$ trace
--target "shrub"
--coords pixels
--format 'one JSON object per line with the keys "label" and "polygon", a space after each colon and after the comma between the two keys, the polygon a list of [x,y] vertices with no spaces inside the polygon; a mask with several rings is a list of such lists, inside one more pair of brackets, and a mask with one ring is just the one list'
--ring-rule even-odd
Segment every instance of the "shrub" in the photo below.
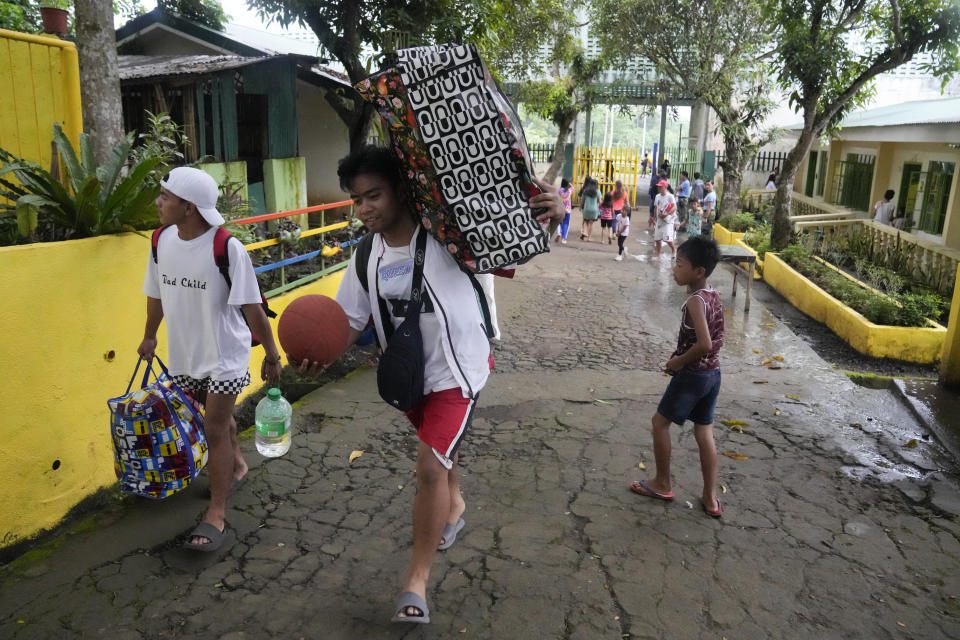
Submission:
{"label": "shrub", "polygon": [[791,245],[779,253],[781,258],[797,271],[811,280],[840,302],[853,309],[875,324],[899,326],[922,327],[927,326],[927,319],[938,319],[946,306],[946,301],[940,296],[932,292],[895,294],[890,296],[875,293],[858,283],[842,275],[816,259],[808,248],[801,245]]}
{"label": "shrub", "polygon": [[746,212],[742,212],[735,214],[724,214],[717,222],[729,231],[738,233],[747,231],[760,225],[760,222],[755,218],[753,214]]}
{"label": "shrub", "polygon": [[765,224],[761,226],[746,232],[743,241],[757,252],[759,260],[763,260],[765,254],[770,248],[770,236],[771,228]]}

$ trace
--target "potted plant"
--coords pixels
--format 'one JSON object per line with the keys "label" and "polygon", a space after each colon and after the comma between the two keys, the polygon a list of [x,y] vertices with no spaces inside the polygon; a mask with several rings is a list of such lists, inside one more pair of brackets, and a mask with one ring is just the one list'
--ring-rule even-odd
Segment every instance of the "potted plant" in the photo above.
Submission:
{"label": "potted plant", "polygon": [[40,4],[40,10],[42,23],[44,32],[64,36],[68,30],[68,9],[72,4],[70,0],[42,0]]}

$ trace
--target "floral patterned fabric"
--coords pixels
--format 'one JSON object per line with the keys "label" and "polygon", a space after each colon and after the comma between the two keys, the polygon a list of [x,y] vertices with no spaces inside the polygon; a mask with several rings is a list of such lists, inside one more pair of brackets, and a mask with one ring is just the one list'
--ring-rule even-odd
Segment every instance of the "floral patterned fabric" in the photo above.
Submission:
{"label": "floral patterned fabric", "polygon": [[531,180],[529,153],[517,115],[483,63],[473,45],[443,45],[432,47],[419,47],[398,51],[397,62],[356,85],[361,95],[375,106],[391,139],[393,148],[405,166],[410,194],[424,226],[463,265],[473,272],[484,273],[527,261],[535,255],[549,250],[545,231],[535,220],[527,199],[538,190]]}

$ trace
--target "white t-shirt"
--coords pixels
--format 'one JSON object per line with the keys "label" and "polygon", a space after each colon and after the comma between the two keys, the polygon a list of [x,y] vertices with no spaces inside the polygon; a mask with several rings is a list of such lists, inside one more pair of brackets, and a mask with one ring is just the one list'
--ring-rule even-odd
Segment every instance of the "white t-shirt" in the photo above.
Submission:
{"label": "white t-shirt", "polygon": [[225,280],[216,266],[213,251],[214,227],[193,240],[184,241],[179,236],[175,225],[162,232],[158,245],[158,263],[149,255],[143,291],[148,297],[161,299],[169,343],[167,365],[171,374],[225,381],[241,378],[247,374],[251,348],[250,332],[239,309],[241,305],[261,302],[259,288],[249,255],[239,241],[228,241],[229,273],[232,285],[228,290]]}
{"label": "white t-shirt", "polygon": [[[384,299],[394,328],[400,327],[406,313],[401,307],[411,296],[414,263],[413,258],[418,234],[414,233],[409,244],[399,247],[389,247],[379,235],[375,240],[370,255],[370,261],[377,265],[377,282],[370,282],[370,287],[377,286],[380,298]],[[449,366],[440,341],[444,334],[433,308],[433,302],[424,291],[424,306],[421,310],[419,322],[423,341],[424,359],[424,394],[460,387]],[[336,299],[346,313],[352,328],[361,332],[367,324],[371,313],[380,313],[379,309],[371,310],[370,299],[355,274],[355,268],[351,262],[338,290]]]}
{"label": "white t-shirt", "polygon": [[625,237],[629,236],[630,220],[630,216],[624,216],[622,213],[617,215],[616,221],[617,234]]}
{"label": "white t-shirt", "polygon": [[657,214],[665,213],[671,204],[673,205],[672,211],[676,213],[676,199],[674,195],[669,193],[664,194],[658,194],[655,199],[655,209]]}
{"label": "white t-shirt", "polygon": [[883,224],[890,224],[895,206],[894,202],[879,201],[875,208],[875,215],[874,220]]}

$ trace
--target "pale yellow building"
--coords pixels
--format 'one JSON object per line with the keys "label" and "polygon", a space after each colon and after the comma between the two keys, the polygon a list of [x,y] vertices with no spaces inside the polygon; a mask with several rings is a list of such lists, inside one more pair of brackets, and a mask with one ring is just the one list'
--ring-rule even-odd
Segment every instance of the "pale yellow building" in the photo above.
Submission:
{"label": "pale yellow building", "polygon": [[[896,215],[903,218],[911,233],[920,239],[952,249],[960,249],[960,98],[954,97],[901,103],[852,113],[843,120],[838,136],[825,145],[819,145],[811,150],[795,182],[795,192],[856,211],[858,217],[872,218],[874,206],[888,189],[895,190]],[[794,125],[787,130],[797,130],[800,125]]]}

